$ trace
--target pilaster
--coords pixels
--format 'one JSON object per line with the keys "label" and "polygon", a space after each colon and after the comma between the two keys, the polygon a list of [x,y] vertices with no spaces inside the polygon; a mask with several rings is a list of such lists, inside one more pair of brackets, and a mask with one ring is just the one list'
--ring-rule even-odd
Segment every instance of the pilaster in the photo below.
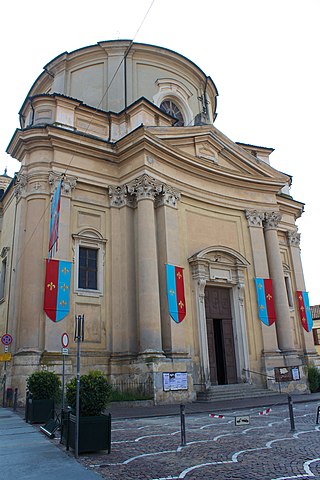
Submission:
{"label": "pilaster", "polygon": [[134,215],[133,208],[135,205],[135,198],[129,193],[126,185],[120,186],[109,186],[108,190],[110,202],[111,248],[111,293],[112,329],[112,361],[116,362],[132,356],[136,354],[138,349],[137,342],[136,294],[134,226]]}
{"label": "pilaster", "polygon": [[[245,215],[248,222],[249,231],[251,242],[255,276],[259,278],[269,278],[269,270],[267,258],[266,247],[263,231],[263,221],[265,217],[265,213],[257,210],[246,210]],[[279,353],[278,342],[275,324],[267,326],[260,321],[263,341],[263,353],[266,357],[272,355]]]}
{"label": "pilaster", "polygon": [[[287,239],[292,261],[294,278],[296,286],[296,290],[301,291],[305,291],[306,289],[302,266],[300,251],[300,234],[297,229],[287,231]],[[302,327],[300,319],[299,314],[297,314],[300,327],[300,333],[302,337],[303,348],[305,353],[309,355],[315,355],[316,352],[313,340],[312,332],[306,332]],[[296,295],[293,301],[297,302]]]}
{"label": "pilaster", "polygon": [[155,199],[157,227],[159,280],[160,288],[160,296],[163,348],[166,355],[173,358],[189,356],[185,351],[185,339],[187,332],[187,317],[178,325],[170,316],[168,310],[168,306],[166,284],[166,275],[165,264],[169,264],[181,266],[181,260],[179,234],[178,215],[177,207],[180,197],[180,193],[171,186],[163,184],[161,193]]}

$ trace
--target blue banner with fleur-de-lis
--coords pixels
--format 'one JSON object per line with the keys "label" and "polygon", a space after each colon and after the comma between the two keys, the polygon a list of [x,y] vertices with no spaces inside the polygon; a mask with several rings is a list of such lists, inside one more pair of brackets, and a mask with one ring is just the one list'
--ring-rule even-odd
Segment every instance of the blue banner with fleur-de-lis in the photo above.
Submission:
{"label": "blue banner with fleur-de-lis", "polygon": [[52,321],[57,322],[63,319],[70,312],[70,294],[71,274],[72,262],[51,259],[50,262],[47,258],[46,263],[45,292],[44,293],[44,310],[47,315]]}

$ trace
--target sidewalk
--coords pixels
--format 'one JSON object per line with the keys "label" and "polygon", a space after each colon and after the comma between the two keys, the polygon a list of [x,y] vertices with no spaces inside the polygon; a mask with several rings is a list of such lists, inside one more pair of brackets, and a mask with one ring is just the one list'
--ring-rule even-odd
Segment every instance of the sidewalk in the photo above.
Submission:
{"label": "sidewalk", "polygon": [[59,479],[78,480],[100,480],[102,477],[96,473],[88,470],[74,459],[58,448],[44,435],[31,425],[26,423],[20,416],[7,407],[7,409],[0,407],[0,459],[1,467],[0,478],[8,480],[20,479],[27,480],[55,480]]}

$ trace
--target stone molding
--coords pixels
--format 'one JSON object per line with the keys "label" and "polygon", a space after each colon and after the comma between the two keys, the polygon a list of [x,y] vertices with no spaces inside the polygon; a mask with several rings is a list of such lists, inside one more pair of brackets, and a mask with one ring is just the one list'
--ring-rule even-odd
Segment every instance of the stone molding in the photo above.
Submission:
{"label": "stone molding", "polygon": [[265,212],[264,220],[263,223],[264,227],[266,230],[277,229],[278,225],[282,218],[282,215],[278,212]]}
{"label": "stone molding", "polygon": [[288,243],[289,246],[300,247],[300,242],[301,236],[300,232],[299,234],[297,230],[298,229],[294,230],[287,231],[287,235]]}
{"label": "stone molding", "polygon": [[245,213],[246,218],[250,227],[262,227],[263,225],[263,223],[262,223],[265,217],[265,213],[260,211],[254,210],[246,210]]}
{"label": "stone molding", "polygon": [[171,186],[160,182],[147,174],[143,174],[128,184],[117,186],[109,185],[108,188],[111,207],[121,208],[123,206],[136,207],[137,202],[146,199],[150,199],[155,202],[155,207],[166,205],[177,209],[177,203],[181,196],[180,192],[179,192]]}

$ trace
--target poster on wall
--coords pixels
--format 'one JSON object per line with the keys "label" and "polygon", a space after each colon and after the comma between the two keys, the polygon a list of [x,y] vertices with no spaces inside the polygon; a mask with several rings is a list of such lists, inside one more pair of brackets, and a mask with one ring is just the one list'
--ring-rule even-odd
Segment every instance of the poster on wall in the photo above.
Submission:
{"label": "poster on wall", "polygon": [[167,391],[188,390],[188,376],[187,372],[176,372],[174,373],[163,373],[163,391]]}

